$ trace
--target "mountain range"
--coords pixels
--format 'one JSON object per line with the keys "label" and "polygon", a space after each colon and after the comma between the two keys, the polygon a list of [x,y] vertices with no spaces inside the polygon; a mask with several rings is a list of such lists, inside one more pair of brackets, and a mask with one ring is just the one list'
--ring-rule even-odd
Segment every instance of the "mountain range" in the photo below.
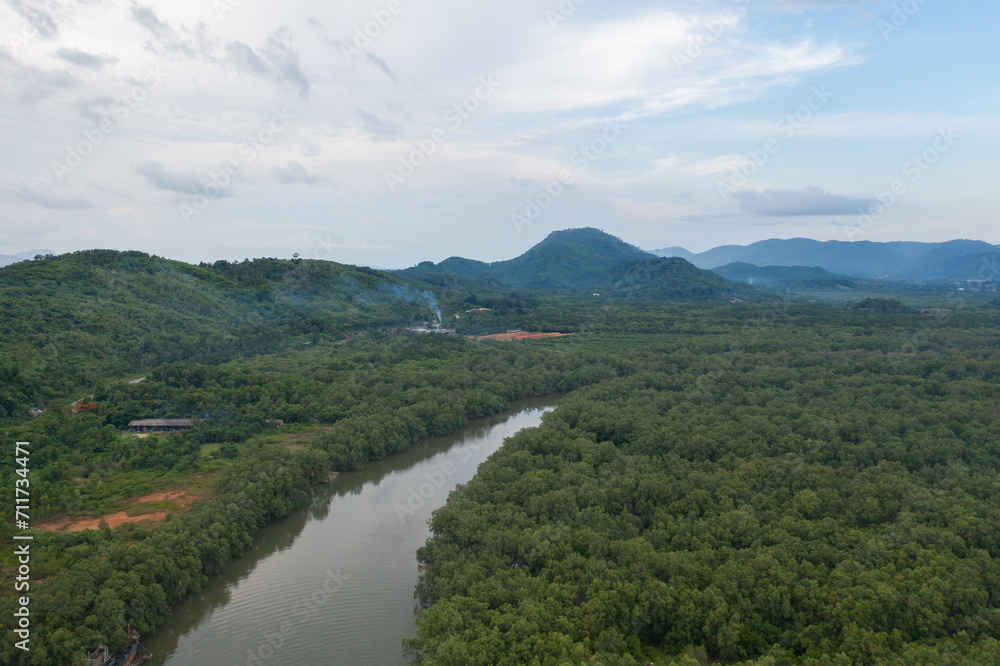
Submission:
{"label": "mountain range", "polygon": [[690,264],[682,259],[659,257],[595,228],[581,228],[553,232],[523,254],[510,260],[489,263],[458,257],[451,257],[437,264],[426,262],[397,272],[398,275],[452,288],[462,288],[462,281],[470,282],[482,289],[501,288],[518,288],[544,290],[609,292],[621,296],[666,300],[713,300],[735,295],[750,296],[750,290]]}
{"label": "mountain range", "polygon": [[[418,279],[449,288],[515,288],[568,290],[606,288],[617,279],[611,273],[620,264],[657,257],[683,260],[700,269],[713,271],[727,280],[760,286],[784,288],[790,284],[843,285],[853,279],[902,281],[927,283],[972,280],[996,281],[1000,275],[1000,246],[973,240],[956,240],[938,243],[909,242],[819,241],[804,238],[766,240],[744,246],[725,245],[700,253],[693,253],[681,247],[668,247],[648,252],[596,228],[557,230],[523,254],[513,259],[491,263],[455,256],[436,264],[428,261],[397,272],[401,276]],[[696,279],[711,279],[700,273]]]}
{"label": "mountain range", "polygon": [[996,280],[1000,274],[1000,246],[974,240],[956,240],[939,243],[908,242],[834,241],[823,242],[804,238],[786,240],[774,239],[757,242],[746,246],[732,245],[721,246],[701,253],[692,253],[680,247],[670,247],[652,251],[657,256],[682,258],[703,269],[715,269],[736,263],[749,264],[754,266],[817,267],[838,275],[867,279],[879,278],[915,282],[933,282],[959,280]]}

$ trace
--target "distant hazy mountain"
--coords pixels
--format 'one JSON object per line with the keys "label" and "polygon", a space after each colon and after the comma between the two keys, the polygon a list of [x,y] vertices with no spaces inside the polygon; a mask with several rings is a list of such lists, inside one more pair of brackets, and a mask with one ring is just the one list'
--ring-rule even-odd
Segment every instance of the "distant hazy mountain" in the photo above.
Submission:
{"label": "distant hazy mountain", "polygon": [[758,266],[804,266],[819,267],[836,274],[860,278],[874,278],[885,277],[898,280],[923,281],[962,279],[998,279],[996,258],[1000,260],[1000,247],[980,241],[957,240],[940,243],[896,242],[881,243],[866,241],[818,241],[800,238],[787,240],[773,239],[742,246],[731,245],[718,247],[699,254],[691,254],[681,248],[667,248],[652,252],[659,256],[690,256],[689,261],[700,268],[714,268],[736,263],[743,263]]}
{"label": "distant hazy mountain", "polygon": [[657,250],[653,250],[651,253],[658,256],[666,258],[675,257],[681,258],[693,264],[697,255],[681,247],[669,247]]}
{"label": "distant hazy mountain", "polygon": [[44,249],[40,249],[17,253],[12,255],[0,254],[0,267],[6,266],[18,262],[32,259],[37,255],[41,255],[56,254],[50,250]]}
{"label": "distant hazy mountain", "polygon": [[493,278],[506,286],[536,288],[580,288],[596,285],[611,268],[627,260],[652,257],[648,253],[615,237],[593,228],[582,228],[554,232],[519,257],[505,261],[487,263],[453,256],[437,264],[425,262],[399,272],[406,277],[427,278],[437,273],[452,273],[481,283],[485,277]]}

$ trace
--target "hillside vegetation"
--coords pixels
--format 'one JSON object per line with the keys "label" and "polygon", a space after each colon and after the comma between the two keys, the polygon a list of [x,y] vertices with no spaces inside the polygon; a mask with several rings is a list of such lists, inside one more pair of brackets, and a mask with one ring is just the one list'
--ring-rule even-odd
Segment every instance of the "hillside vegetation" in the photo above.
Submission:
{"label": "hillside vegetation", "polygon": [[0,396],[0,417],[27,416],[27,408],[80,388],[90,388],[105,378],[143,372],[164,363],[182,360],[214,364],[238,357],[277,351],[293,345],[337,339],[366,328],[400,325],[430,317],[432,293],[389,274],[327,262],[289,261],[262,259],[241,263],[219,262],[194,266],[141,253],[93,250],[14,264],[0,270],[0,334],[5,342],[0,347],[0,375],[6,380]]}
{"label": "hillside vegetation", "polygon": [[774,297],[769,294],[736,284],[713,273],[699,269],[683,259],[648,257],[621,263],[610,270],[602,286],[617,296],[628,298],[637,298],[661,301],[716,301],[738,297],[757,300],[766,300]]}

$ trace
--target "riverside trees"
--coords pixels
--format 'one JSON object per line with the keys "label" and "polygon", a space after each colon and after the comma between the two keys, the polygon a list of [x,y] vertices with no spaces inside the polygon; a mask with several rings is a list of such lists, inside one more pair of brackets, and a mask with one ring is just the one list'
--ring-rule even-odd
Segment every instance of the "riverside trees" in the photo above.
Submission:
{"label": "riverside trees", "polygon": [[960,326],[942,325],[911,354],[899,353],[904,318],[873,312],[860,316],[846,312],[820,326],[815,314],[793,308],[768,324],[767,334],[738,340],[731,332],[633,348],[630,358],[641,370],[567,396],[540,428],[517,434],[432,518],[433,537],[418,554],[424,570],[419,587],[418,637],[407,644],[418,664],[691,664],[698,653],[725,664],[837,664],[998,663],[1000,652],[1000,443],[996,436],[1000,372],[994,317],[963,319]]}

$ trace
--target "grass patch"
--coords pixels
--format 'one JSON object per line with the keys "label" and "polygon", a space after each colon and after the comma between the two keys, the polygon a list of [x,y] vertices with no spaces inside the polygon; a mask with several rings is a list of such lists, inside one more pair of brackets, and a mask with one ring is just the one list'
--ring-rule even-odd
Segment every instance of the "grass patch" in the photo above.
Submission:
{"label": "grass patch", "polygon": [[264,441],[272,443],[277,443],[282,445],[292,452],[304,450],[307,446],[309,441],[315,434],[324,433],[331,431],[336,426],[328,424],[321,424],[319,425],[304,425],[286,426],[278,432],[271,432],[266,435]]}
{"label": "grass patch", "polygon": [[222,446],[222,443],[209,443],[201,445],[200,453],[200,458],[208,458],[216,454]]}
{"label": "grass patch", "polygon": [[168,500],[162,501],[140,502],[126,508],[124,510],[127,515],[131,517],[144,515],[161,511],[177,511],[181,510],[181,506],[174,501]]}

